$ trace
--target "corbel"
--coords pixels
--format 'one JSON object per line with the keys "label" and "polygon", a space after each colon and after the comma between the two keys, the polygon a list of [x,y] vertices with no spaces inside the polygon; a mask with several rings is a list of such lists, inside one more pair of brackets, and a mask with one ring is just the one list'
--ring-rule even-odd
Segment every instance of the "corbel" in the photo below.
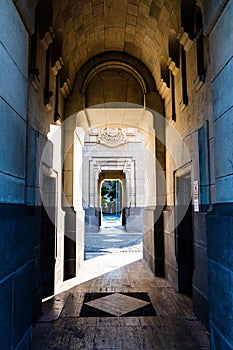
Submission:
{"label": "corbel", "polygon": [[50,98],[53,96],[53,92],[51,91],[46,91],[44,95],[44,104],[48,113],[49,112],[53,109],[53,106]]}
{"label": "corbel", "polygon": [[168,95],[170,90],[167,85],[166,82],[162,79],[161,78],[159,85],[158,91],[162,99],[165,99]]}
{"label": "corbel", "polygon": [[49,27],[49,30],[45,33],[43,38],[39,40],[41,44],[43,49],[46,51],[51,43],[52,43],[55,37],[55,35],[52,27]]}
{"label": "corbel", "polygon": [[71,91],[71,87],[70,80],[68,79],[66,79],[63,84],[61,88],[60,89],[62,94],[64,98],[66,98],[70,95]]}
{"label": "corbel", "polygon": [[176,76],[178,74],[179,70],[179,69],[180,68],[176,67],[176,63],[173,61],[171,57],[169,57],[167,64],[168,68],[170,69],[174,76]]}
{"label": "corbel", "polygon": [[180,32],[177,37],[181,45],[183,45],[185,51],[189,51],[191,48],[193,44],[193,42],[189,37],[188,33],[185,32],[183,27],[181,27]]}
{"label": "corbel", "polygon": [[60,69],[63,67],[64,63],[63,59],[64,58],[60,57],[55,61],[54,65],[51,69],[54,75],[57,75]]}

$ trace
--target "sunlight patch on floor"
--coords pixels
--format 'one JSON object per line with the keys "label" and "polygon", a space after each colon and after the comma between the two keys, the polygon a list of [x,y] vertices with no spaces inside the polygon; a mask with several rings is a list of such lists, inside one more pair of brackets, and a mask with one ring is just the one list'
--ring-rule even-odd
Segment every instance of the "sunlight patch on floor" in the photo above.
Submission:
{"label": "sunlight patch on floor", "polygon": [[84,261],[79,271],[78,276],[72,279],[63,282],[63,284],[56,290],[56,294],[65,291],[69,289],[98,277],[132,263],[143,259],[142,252],[137,252],[135,253],[114,253],[96,257],[89,260]]}

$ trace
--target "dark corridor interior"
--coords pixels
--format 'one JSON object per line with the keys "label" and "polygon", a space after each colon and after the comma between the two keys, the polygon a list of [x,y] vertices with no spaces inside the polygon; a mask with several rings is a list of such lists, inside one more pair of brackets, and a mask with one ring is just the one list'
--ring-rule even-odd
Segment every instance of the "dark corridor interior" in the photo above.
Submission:
{"label": "dark corridor interior", "polygon": [[[46,298],[54,294],[54,287],[55,265],[55,227],[53,223],[50,219],[44,207],[42,207],[41,216],[41,251],[40,264],[42,284],[42,298]],[[51,212],[54,211],[54,207],[51,208]]]}
{"label": "dark corridor interior", "polygon": [[175,248],[176,256],[178,267],[178,291],[188,296],[192,296],[192,287],[194,267],[193,238],[193,221],[192,214],[191,189],[191,173],[189,172],[179,176],[178,172],[176,179],[176,193],[177,201],[176,214],[176,218],[177,226],[175,232]]}

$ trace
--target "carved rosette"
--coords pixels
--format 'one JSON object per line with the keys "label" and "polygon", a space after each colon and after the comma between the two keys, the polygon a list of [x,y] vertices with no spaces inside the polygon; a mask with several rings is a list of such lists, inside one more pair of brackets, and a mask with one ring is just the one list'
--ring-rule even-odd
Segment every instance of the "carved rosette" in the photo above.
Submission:
{"label": "carved rosette", "polygon": [[100,130],[100,133],[98,137],[98,142],[102,144],[104,144],[110,147],[115,147],[121,144],[123,144],[127,142],[127,138],[125,130],[124,130],[120,128],[104,128]]}

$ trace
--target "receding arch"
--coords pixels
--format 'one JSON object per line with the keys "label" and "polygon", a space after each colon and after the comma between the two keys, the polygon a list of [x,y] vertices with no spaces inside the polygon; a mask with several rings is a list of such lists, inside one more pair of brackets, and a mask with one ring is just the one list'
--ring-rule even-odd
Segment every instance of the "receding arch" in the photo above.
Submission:
{"label": "receding arch", "polygon": [[[105,53],[98,55],[87,61],[77,73],[73,84],[72,93],[66,101],[65,109],[66,109],[65,115],[68,116],[83,109],[99,104],[105,104],[106,102],[127,103],[128,102],[157,110],[160,113],[164,113],[164,109],[163,102],[158,93],[156,84],[152,75],[148,68],[138,59],[126,53],[113,51],[110,51]],[[107,74],[106,71],[112,71],[114,70],[118,70],[122,76],[124,75],[129,78],[126,97],[119,96],[117,99],[111,100],[107,100],[103,97],[103,93],[96,101],[88,101],[87,96],[88,88],[93,80],[94,79],[98,80],[102,74]],[[137,97],[131,96],[136,92]]]}
{"label": "receding arch", "polygon": [[85,88],[85,106],[87,107],[102,104],[102,103],[125,102],[139,105],[144,106],[144,96],[146,93],[146,88],[144,83],[145,82],[135,76],[134,72],[126,67],[122,67],[118,64],[109,66],[101,67],[100,71],[94,72],[90,80],[88,78]]}
{"label": "receding arch", "polygon": [[102,68],[107,66],[110,68],[117,65],[124,69],[130,70],[133,74],[139,81],[145,85],[144,88],[147,92],[156,91],[156,85],[151,73],[145,65],[141,61],[134,57],[130,55],[123,52],[111,51],[95,56],[86,62],[77,73],[75,78],[74,85],[74,90],[84,93],[85,86],[93,73],[98,71]]}

